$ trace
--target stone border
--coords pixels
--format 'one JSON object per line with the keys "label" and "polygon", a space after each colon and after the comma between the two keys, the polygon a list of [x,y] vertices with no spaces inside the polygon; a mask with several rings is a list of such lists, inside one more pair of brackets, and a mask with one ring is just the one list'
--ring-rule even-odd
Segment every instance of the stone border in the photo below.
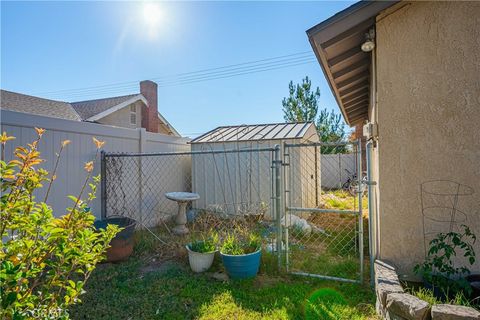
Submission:
{"label": "stone border", "polygon": [[397,275],[395,268],[380,260],[376,260],[374,265],[375,271],[376,311],[383,319],[394,320],[480,320],[480,312],[472,308],[463,306],[444,304],[430,306],[428,302],[422,300],[410,294],[405,293]]}

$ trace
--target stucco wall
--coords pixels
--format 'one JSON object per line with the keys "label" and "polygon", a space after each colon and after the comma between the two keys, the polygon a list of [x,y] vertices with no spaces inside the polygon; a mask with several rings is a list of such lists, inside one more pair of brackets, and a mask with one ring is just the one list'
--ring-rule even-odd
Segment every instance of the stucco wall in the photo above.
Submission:
{"label": "stucco wall", "polygon": [[130,119],[130,105],[123,108],[114,112],[99,120],[98,122],[102,124],[110,125],[120,127],[129,128],[133,129],[141,127],[141,114],[142,102],[136,102],[136,124],[131,124]]}
{"label": "stucco wall", "polygon": [[[428,180],[439,179],[453,180],[472,187],[475,191],[474,196],[460,198],[459,208],[467,213],[466,224],[470,225],[480,238],[480,16],[480,2],[417,2],[408,5],[393,13],[377,19],[376,31],[378,110],[379,137],[378,143],[378,175],[380,226],[380,258],[391,261],[399,268],[400,273],[412,273],[413,264],[423,259],[424,255],[420,184]],[[475,245],[478,257],[474,270],[480,272],[480,240]]]}

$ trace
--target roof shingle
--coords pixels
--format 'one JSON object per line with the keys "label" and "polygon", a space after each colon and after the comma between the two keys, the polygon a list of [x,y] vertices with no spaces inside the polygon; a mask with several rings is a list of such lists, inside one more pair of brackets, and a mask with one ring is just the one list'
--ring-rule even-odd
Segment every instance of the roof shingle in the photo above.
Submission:
{"label": "roof shingle", "polygon": [[3,90],[0,90],[0,106],[2,109],[31,114],[35,114],[45,116],[70,120],[81,121],[80,117],[74,109],[69,103],[65,102],[46,99]]}

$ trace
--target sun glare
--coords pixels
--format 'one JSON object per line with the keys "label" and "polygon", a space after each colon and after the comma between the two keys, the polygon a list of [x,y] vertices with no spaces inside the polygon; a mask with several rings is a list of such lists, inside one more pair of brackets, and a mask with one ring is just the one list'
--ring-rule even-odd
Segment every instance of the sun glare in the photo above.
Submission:
{"label": "sun glare", "polygon": [[154,37],[157,35],[159,25],[162,19],[162,12],[160,9],[159,5],[156,3],[149,2],[143,4],[143,20],[145,24],[148,28],[149,34]]}

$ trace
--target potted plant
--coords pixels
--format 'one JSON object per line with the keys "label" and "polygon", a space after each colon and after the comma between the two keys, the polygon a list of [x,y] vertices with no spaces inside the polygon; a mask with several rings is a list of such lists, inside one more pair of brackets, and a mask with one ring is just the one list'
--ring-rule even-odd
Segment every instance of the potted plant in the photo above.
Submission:
{"label": "potted plant", "polygon": [[454,296],[458,293],[462,293],[468,296],[472,293],[472,288],[466,276],[470,274],[470,270],[465,266],[456,266],[454,259],[461,250],[462,255],[468,262],[472,266],[475,262],[475,252],[473,246],[476,240],[475,234],[467,226],[462,225],[463,232],[455,232],[441,233],[437,234],[435,238],[430,241],[426,259],[422,264],[417,264],[414,269],[414,272],[422,276],[426,288],[431,289],[436,297],[443,300],[447,300]]}
{"label": "potted plant", "polygon": [[218,239],[218,235],[214,232],[210,232],[208,236],[202,235],[201,239],[193,239],[190,243],[185,246],[188,252],[189,262],[192,271],[197,273],[207,271],[211,266],[213,262],[215,254],[217,250]]}
{"label": "potted plant", "polygon": [[236,279],[248,278],[255,277],[259,269],[261,253],[261,244],[260,237],[252,233],[238,232],[234,234],[228,234],[224,240],[220,250],[221,257],[227,273],[231,278]]}
{"label": "potted plant", "polygon": [[109,247],[106,252],[106,258],[105,262],[119,262],[128,259],[133,252],[134,246],[134,233],[136,225],[136,221],[132,219],[127,217],[117,216],[111,216],[103,220],[98,220],[94,222],[94,227],[98,230],[102,229],[106,229],[107,225],[114,225],[118,226],[120,231],[116,235],[110,242]]}

